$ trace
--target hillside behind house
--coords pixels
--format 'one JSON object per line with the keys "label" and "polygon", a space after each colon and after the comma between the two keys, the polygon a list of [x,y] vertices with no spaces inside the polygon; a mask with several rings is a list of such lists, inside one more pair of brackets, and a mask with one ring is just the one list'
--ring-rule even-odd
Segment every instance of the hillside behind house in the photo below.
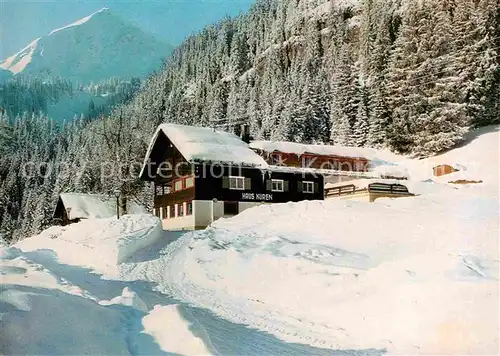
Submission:
{"label": "hillside behind house", "polygon": [[257,1],[248,13],[234,19],[227,19],[190,37],[173,52],[163,71],[150,78],[144,90],[133,104],[142,115],[158,122],[167,121],[232,129],[235,124],[247,123],[254,138],[311,143],[333,143],[352,146],[386,146],[395,151],[426,156],[448,149],[460,142],[471,126],[497,123],[500,118],[500,71],[499,67],[500,23],[497,0],[460,0],[448,3],[438,0],[413,1],[392,0],[342,1],[310,0],[304,1],[278,0],[274,1]]}

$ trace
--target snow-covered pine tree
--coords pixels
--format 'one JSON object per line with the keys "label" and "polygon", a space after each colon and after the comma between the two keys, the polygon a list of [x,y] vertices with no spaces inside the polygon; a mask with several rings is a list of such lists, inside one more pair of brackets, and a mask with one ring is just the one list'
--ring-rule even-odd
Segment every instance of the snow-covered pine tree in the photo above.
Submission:
{"label": "snow-covered pine tree", "polygon": [[365,88],[362,84],[359,89],[360,99],[358,105],[358,110],[355,123],[353,127],[353,141],[356,147],[364,147],[367,143],[369,131],[369,127],[368,106],[369,108],[368,99],[368,95],[366,87]]}
{"label": "snow-covered pine tree", "polygon": [[[398,152],[409,152],[413,149],[414,135],[416,131],[417,119],[419,115],[421,99],[420,88],[416,79],[420,76],[425,75],[427,62],[425,58],[420,58],[417,52],[417,45],[421,34],[419,30],[420,20],[430,16],[423,9],[421,3],[409,7],[402,15],[399,34],[394,44],[394,49],[390,56],[387,80],[387,103],[392,116],[392,125],[388,128],[387,139],[389,147]],[[420,71],[413,71],[414,67]]]}
{"label": "snow-covered pine tree", "polygon": [[341,52],[340,62],[333,77],[332,105],[330,113],[331,127],[331,141],[335,144],[347,146],[354,146],[355,144],[353,137],[353,126],[355,122],[358,108],[358,93],[356,71],[348,50],[346,45]]}
{"label": "snow-covered pine tree", "polygon": [[418,112],[419,118],[418,126],[415,135],[415,146],[413,150],[417,155],[429,155],[451,148],[463,139],[464,134],[468,131],[471,121],[467,111],[466,99],[457,88],[460,82],[460,78],[456,76],[456,59],[454,55],[452,43],[456,36],[455,30],[452,25],[451,10],[454,5],[436,0],[428,0],[425,10],[430,14],[425,33],[422,34],[421,41],[418,51],[420,55],[424,55],[427,61],[432,61],[430,65],[426,66],[426,72],[420,74],[423,79],[419,80],[419,89],[423,96],[422,106]]}

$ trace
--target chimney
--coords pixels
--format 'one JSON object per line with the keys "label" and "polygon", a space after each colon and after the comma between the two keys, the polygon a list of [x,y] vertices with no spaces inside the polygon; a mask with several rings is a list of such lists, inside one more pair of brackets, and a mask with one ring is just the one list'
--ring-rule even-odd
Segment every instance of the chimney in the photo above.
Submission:
{"label": "chimney", "polygon": [[251,138],[250,133],[250,128],[248,124],[242,124],[241,127],[241,138],[244,142],[249,143],[250,143]]}

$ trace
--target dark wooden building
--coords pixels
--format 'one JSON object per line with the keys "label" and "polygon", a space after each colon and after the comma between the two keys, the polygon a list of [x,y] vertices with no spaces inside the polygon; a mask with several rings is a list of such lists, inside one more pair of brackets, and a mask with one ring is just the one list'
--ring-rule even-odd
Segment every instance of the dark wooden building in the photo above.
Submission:
{"label": "dark wooden building", "polygon": [[364,172],[368,170],[370,160],[363,155],[362,149],[351,147],[342,147],[327,145],[321,145],[303,144],[291,142],[252,141],[249,146],[269,164],[291,167],[296,167],[349,172]]}
{"label": "dark wooden building", "polygon": [[164,228],[170,230],[203,228],[219,217],[235,215],[246,209],[264,203],[280,203],[294,201],[324,199],[324,183],[323,176],[312,173],[284,167],[270,166],[235,135],[207,128],[168,124],[162,124],[157,130],[150,144],[141,173],[141,179],[155,183],[154,212],[162,221]]}

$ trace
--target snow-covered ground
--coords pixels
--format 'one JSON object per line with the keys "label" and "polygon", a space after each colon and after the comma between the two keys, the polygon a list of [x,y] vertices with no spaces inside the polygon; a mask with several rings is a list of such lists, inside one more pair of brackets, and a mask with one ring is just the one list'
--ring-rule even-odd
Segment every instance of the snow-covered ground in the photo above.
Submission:
{"label": "snow-covered ground", "polygon": [[[267,331],[285,340],[336,349],[376,348],[399,354],[434,354],[497,353],[499,340],[498,297],[499,260],[498,245],[499,212],[498,179],[498,127],[489,127],[473,134],[468,144],[442,155],[423,160],[414,160],[386,153],[384,157],[411,178],[405,183],[417,197],[400,199],[381,199],[373,203],[339,200],[268,205],[246,211],[235,218],[218,220],[210,229],[184,235],[165,249],[163,257],[146,262],[121,265],[124,278],[156,280],[164,290],[190,303],[212,310],[222,317]],[[432,176],[432,168],[439,163],[462,166],[461,172],[438,178]],[[482,180],[483,184],[459,186],[446,183],[461,178]]]}
{"label": "snow-covered ground", "polygon": [[[0,309],[4,329],[0,338],[0,351],[5,354],[89,353],[94,354],[156,354],[166,352],[181,354],[381,354],[499,354],[499,155],[499,126],[475,131],[466,145],[439,156],[418,161],[380,152],[382,158],[408,174],[407,186],[416,197],[378,200],[374,203],[344,200],[315,201],[259,206],[230,219],[222,219],[206,230],[186,233],[166,233],[159,231],[159,220],[147,215],[127,216],[118,221],[112,219],[90,220],[66,227],[55,227],[10,247],[0,247],[0,271],[2,278]],[[432,167],[437,164],[450,164],[462,170],[448,176],[432,177]],[[447,183],[458,179],[483,180],[482,184],[458,185]]]}
{"label": "snow-covered ground", "polygon": [[[234,355],[263,354],[300,354],[331,355],[331,350],[316,348],[307,345],[286,343],[271,335],[223,319],[209,311],[188,305],[170,295],[161,293],[152,281],[123,281],[119,273],[121,260],[127,260],[127,266],[145,263],[149,260],[162,258],[161,250],[179,234],[159,232],[160,222],[156,217],[145,215],[129,215],[118,220],[110,219],[89,220],[65,227],[53,227],[40,234],[9,247],[0,240],[0,318],[2,325],[0,336],[0,355],[58,355],[81,354],[98,355],[217,354]],[[379,350],[363,350],[365,355],[380,355]],[[352,355],[351,351],[338,351],[339,355]]]}

